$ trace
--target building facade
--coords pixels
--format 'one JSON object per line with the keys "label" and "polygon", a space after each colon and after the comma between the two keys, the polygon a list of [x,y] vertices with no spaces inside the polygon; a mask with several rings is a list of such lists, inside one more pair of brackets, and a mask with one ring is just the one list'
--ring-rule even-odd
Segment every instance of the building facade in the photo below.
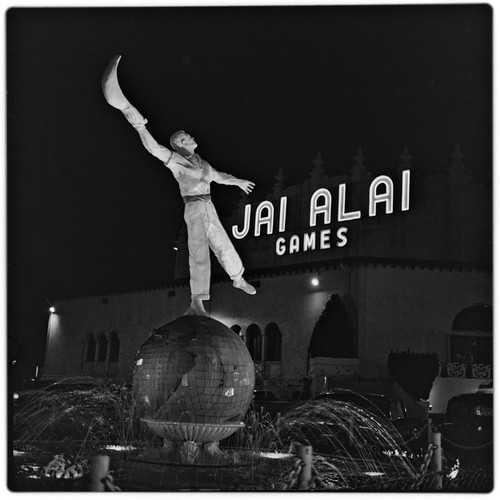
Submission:
{"label": "building facade", "polygon": [[[281,169],[271,193],[265,200],[251,202],[244,196],[235,211],[223,222],[246,266],[245,274],[258,291],[254,297],[236,291],[218,264],[213,261],[211,299],[205,306],[210,315],[233,329],[246,343],[255,362],[259,383],[283,398],[297,397],[309,388],[315,393],[327,382],[333,384],[387,379],[387,356],[392,351],[436,352],[442,364],[442,374],[454,378],[464,369],[463,379],[474,378],[482,382],[491,380],[492,354],[492,208],[491,189],[472,182],[457,145],[446,170],[426,177],[414,170],[406,147],[400,157],[400,165],[382,175],[371,175],[360,148],[349,174],[328,176],[319,153],[308,178],[298,185],[287,186]],[[186,235],[180,234],[174,282],[160,289],[125,292],[111,295],[53,300],[56,311],[49,320],[44,377],[57,377],[79,373],[130,381],[135,353],[154,329],[180,316],[188,307],[190,298]],[[337,300],[320,343],[311,341],[316,324],[332,299]]]}

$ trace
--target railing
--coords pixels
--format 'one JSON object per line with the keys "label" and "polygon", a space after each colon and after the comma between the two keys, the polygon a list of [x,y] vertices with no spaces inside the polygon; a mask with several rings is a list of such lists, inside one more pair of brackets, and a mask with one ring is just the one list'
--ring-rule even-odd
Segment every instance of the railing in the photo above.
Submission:
{"label": "railing", "polygon": [[492,364],[475,363],[469,364],[457,362],[439,362],[439,375],[443,377],[471,378],[480,379],[492,379],[493,375]]}

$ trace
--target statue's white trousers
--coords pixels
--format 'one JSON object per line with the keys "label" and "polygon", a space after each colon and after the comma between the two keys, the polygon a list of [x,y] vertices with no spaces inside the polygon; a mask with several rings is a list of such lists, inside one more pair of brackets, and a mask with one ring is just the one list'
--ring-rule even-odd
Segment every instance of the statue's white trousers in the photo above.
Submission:
{"label": "statue's white trousers", "polygon": [[208,200],[198,200],[185,203],[184,218],[187,226],[191,293],[193,299],[209,300],[210,296],[210,259],[209,248],[213,251],[219,262],[233,281],[243,276],[244,268],[241,260],[219,219],[212,201]]}

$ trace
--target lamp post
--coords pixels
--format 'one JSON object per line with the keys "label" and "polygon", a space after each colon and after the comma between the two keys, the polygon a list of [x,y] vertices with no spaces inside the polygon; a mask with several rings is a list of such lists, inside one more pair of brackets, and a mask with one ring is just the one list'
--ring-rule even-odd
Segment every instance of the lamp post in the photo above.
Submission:
{"label": "lamp post", "polygon": [[48,366],[47,365],[47,361],[49,350],[50,341],[52,325],[53,319],[56,313],[56,308],[52,305],[50,305],[49,310],[49,315],[47,329],[46,343],[45,350],[44,363],[44,367]]}

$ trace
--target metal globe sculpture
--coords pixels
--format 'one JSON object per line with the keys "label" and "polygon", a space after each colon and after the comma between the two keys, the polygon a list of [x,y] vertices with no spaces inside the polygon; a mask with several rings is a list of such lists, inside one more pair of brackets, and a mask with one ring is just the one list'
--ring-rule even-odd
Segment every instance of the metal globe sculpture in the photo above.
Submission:
{"label": "metal globe sculpture", "polygon": [[209,455],[219,454],[218,441],[228,436],[244,425],[241,421],[252,400],[255,381],[253,361],[243,341],[229,328],[213,318],[202,316],[183,316],[155,330],[137,352],[133,376],[133,386],[134,400],[146,424],[165,439],[165,446],[172,454],[179,450],[182,462],[193,463],[198,455],[200,444]]}

